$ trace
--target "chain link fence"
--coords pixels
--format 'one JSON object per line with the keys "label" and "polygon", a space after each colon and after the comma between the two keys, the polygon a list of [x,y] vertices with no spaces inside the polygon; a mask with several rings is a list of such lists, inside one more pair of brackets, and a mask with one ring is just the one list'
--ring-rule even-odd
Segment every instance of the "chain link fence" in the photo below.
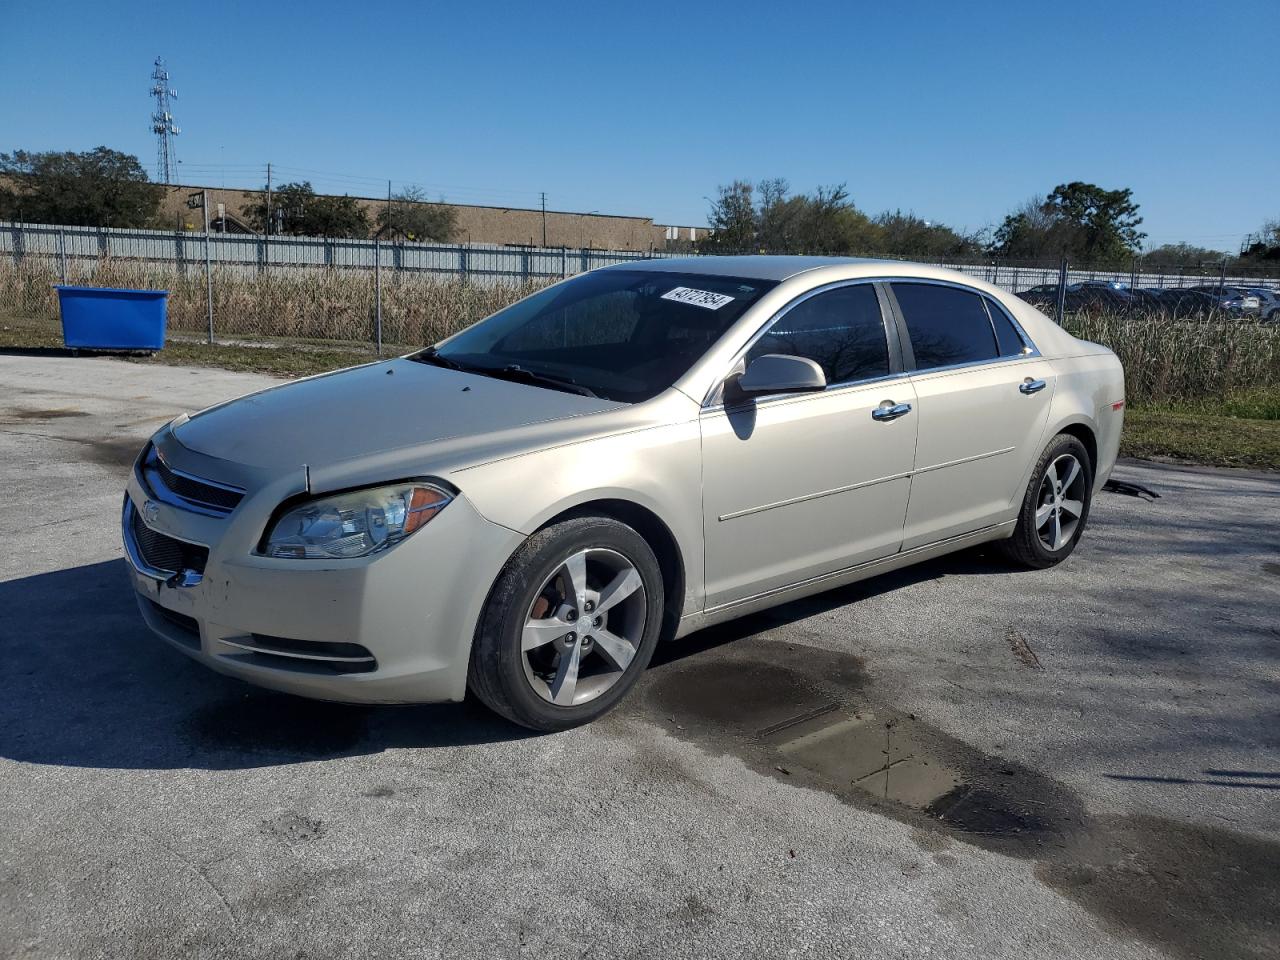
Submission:
{"label": "chain link fence", "polygon": [[[366,345],[377,349],[431,343],[554,281],[601,266],[675,254],[609,250],[465,245],[155,231],[0,223],[0,323],[46,324],[53,331],[59,316],[54,284],[169,290],[169,328],[174,334],[222,341],[253,338],[280,338]],[[1280,288],[1280,279],[1232,274],[1224,264],[1150,270],[1135,260],[1128,269],[1078,268],[1061,261],[1025,262],[936,260],[932,261],[1016,293],[1042,288],[1031,300],[1051,315],[1079,305],[1081,289],[1111,285],[1129,288],[1179,289],[1208,285]]]}

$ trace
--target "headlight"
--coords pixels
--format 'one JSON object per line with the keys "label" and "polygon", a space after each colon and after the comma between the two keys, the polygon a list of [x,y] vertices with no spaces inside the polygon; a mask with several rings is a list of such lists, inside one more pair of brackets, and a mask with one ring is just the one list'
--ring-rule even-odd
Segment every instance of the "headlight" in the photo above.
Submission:
{"label": "headlight", "polygon": [[290,509],[277,520],[270,532],[265,551],[268,556],[310,559],[352,558],[365,556],[386,548],[404,539],[426,524],[452,500],[452,495],[439,487],[419,481],[407,482],[320,497]]}

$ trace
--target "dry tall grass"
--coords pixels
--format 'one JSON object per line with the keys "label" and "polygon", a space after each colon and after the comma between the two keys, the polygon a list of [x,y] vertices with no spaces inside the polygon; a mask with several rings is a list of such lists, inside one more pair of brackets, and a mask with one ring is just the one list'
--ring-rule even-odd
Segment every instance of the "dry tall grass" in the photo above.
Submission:
{"label": "dry tall grass", "polygon": [[[219,337],[252,336],[371,342],[375,334],[375,277],[367,270],[307,269],[275,270],[260,274],[214,268],[212,279],[215,333]],[[383,340],[391,344],[426,344],[438,340],[547,285],[549,281],[514,282],[486,279],[468,282],[452,277],[387,271],[382,274]],[[169,290],[168,321],[170,331],[203,332],[207,329],[206,283],[202,267],[183,270],[103,259],[90,270],[68,277],[68,283],[108,287]],[[60,280],[51,262],[28,259],[18,264],[0,263],[0,313],[18,317],[56,320],[59,311],[53,285]]]}
{"label": "dry tall grass", "polygon": [[1125,368],[1127,400],[1136,405],[1203,405],[1241,394],[1273,393],[1280,389],[1280,326],[1247,321],[1173,319],[1161,316],[1081,313],[1066,316],[1064,326],[1075,336],[1108,346],[1119,356]]}
{"label": "dry tall grass", "polygon": [[[1066,327],[1077,336],[1104,344],[1117,352],[1126,367],[1128,400],[1137,405],[1205,405],[1234,395],[1280,392],[1280,326],[1252,322],[1198,321],[1154,316],[1074,314],[1067,317]],[[370,271],[316,268],[252,274],[215,269],[213,277],[215,328],[218,337],[252,336],[369,342],[374,338],[374,276]],[[467,282],[460,279],[388,271],[383,274],[383,338],[387,344],[410,345],[432,343],[547,285],[545,280],[526,284],[499,281]],[[68,282],[132,288],[170,289],[169,322],[171,330],[201,333],[206,329],[206,290],[203,269],[195,265],[184,270],[105,259]],[[52,263],[31,258],[18,263],[0,262],[0,315],[56,321],[59,310],[52,286],[58,279]]]}

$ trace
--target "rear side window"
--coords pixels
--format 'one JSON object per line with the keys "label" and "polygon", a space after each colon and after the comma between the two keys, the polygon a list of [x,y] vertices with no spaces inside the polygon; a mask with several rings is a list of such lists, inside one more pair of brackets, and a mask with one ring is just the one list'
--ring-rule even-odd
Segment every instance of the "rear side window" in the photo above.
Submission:
{"label": "rear side window", "polygon": [[989,299],[984,299],[992,324],[996,334],[1000,357],[1018,356],[1024,353],[1025,345],[1008,314],[996,303]]}
{"label": "rear side window", "polygon": [[747,355],[748,362],[764,354],[783,354],[809,358],[820,365],[829,385],[886,376],[889,372],[889,357],[884,323],[875,289],[869,284],[856,284],[823,292],[804,300],[777,319],[769,330],[752,346]]}
{"label": "rear side window", "polygon": [[895,281],[891,286],[905,319],[917,369],[922,370],[994,359],[998,356],[997,341],[980,294],[951,287]]}

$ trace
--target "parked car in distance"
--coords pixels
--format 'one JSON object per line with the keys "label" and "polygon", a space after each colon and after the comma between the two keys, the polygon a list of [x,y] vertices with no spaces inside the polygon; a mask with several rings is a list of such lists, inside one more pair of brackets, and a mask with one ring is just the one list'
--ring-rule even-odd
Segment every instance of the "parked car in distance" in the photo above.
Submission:
{"label": "parked car in distance", "polygon": [[215,670],[262,686],[328,700],[367,702],[459,701],[469,689],[501,715],[530,728],[553,731],[589,721],[620,702],[659,644],[728,619],[974,545],[992,542],[1021,567],[1048,568],[1070,556],[1087,524],[1092,499],[1113,469],[1123,423],[1124,372],[1110,349],[1076,339],[1019,298],[958,272],[901,262],[795,257],[703,257],[632,262],[564,279],[424,351],[281,385],[174,420],[151,437],[131,472],[123,502],[122,535],[142,618],[168,644]]}
{"label": "parked car in distance", "polygon": [[1272,289],[1259,287],[1247,288],[1247,292],[1259,299],[1258,317],[1263,322],[1275,322],[1280,319],[1280,291]]}
{"label": "parked car in distance", "polygon": [[1091,279],[1068,285],[1068,290],[1095,287],[1124,292],[1129,291],[1129,284],[1116,280]]}
{"label": "parked car in distance", "polygon": [[1259,313],[1260,301],[1258,297],[1241,288],[1230,286],[1220,286],[1216,284],[1207,284],[1188,288],[1213,297],[1218,307],[1230,316],[1241,317]]}

